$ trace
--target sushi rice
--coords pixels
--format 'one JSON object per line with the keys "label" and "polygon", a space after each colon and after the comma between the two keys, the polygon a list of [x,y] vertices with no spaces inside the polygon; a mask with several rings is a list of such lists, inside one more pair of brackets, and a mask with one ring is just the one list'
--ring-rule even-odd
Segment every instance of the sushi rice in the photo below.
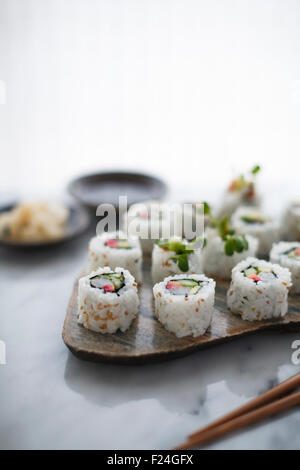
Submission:
{"label": "sushi rice", "polygon": [[294,201],[288,206],[282,218],[281,225],[281,238],[287,241],[300,241],[300,201]]}
{"label": "sushi rice", "polygon": [[250,206],[259,207],[261,204],[261,195],[258,193],[255,178],[256,173],[261,169],[258,165],[251,170],[251,172],[244,175],[241,175],[233,179],[222,198],[221,204],[217,212],[217,216],[221,218],[227,215],[232,215],[239,206]]}
{"label": "sushi rice", "polygon": [[82,325],[86,328],[99,333],[114,333],[119,329],[123,332],[127,330],[138,312],[139,300],[137,290],[137,285],[134,278],[127,270],[117,267],[113,270],[109,267],[103,267],[83,277],[79,280],[78,295],[78,323]]}
{"label": "sushi rice", "polygon": [[220,237],[215,229],[206,229],[206,245],[203,251],[203,262],[205,274],[222,279],[230,279],[232,270],[236,264],[250,256],[256,256],[258,245],[258,240],[254,237],[250,235],[244,235],[248,243],[248,249],[239,253],[235,252],[232,256],[227,255],[224,248],[225,244],[224,240]]}
{"label": "sushi rice", "polygon": [[293,285],[291,291],[292,294],[300,294],[300,242],[283,242],[283,241],[273,245],[270,255],[270,261],[273,263],[277,263],[284,267],[288,268],[291,272]]}
{"label": "sushi rice", "polygon": [[142,280],[142,253],[139,241],[137,237],[132,237],[126,238],[125,232],[120,231],[115,232],[106,232],[98,236],[92,238],[90,242],[88,252],[89,252],[88,261],[86,272],[90,272],[100,267],[108,266],[112,269],[114,269],[118,266],[128,270],[139,284]]}
{"label": "sushi rice", "polygon": [[232,217],[232,227],[239,233],[252,235],[258,239],[258,253],[262,256],[268,256],[273,244],[279,240],[279,226],[278,222],[260,211],[254,208],[244,206],[237,209],[237,210]]}
{"label": "sushi rice", "polygon": [[[153,284],[161,281],[168,276],[176,274],[180,274],[185,272],[189,274],[199,274],[203,273],[202,262],[202,255],[201,250],[194,250],[194,245],[193,243],[179,237],[173,237],[168,240],[158,240],[154,245],[152,256],[152,267],[151,271]],[[191,252],[186,254],[186,266],[182,267],[178,259],[175,258],[181,255],[178,255],[178,251],[183,251],[186,249]]]}
{"label": "sushi rice", "polygon": [[[185,202],[182,207],[182,236],[187,239],[192,239],[196,237],[203,237],[205,228],[209,223],[210,219],[210,215],[205,213],[205,206],[209,208],[209,211],[211,211],[211,206],[207,203],[201,202],[195,203]],[[191,237],[188,232],[193,230],[193,234]]]}
{"label": "sushi rice", "polygon": [[227,295],[227,305],[232,312],[241,315],[242,319],[250,321],[261,320],[283,317],[288,312],[288,294],[292,284],[290,271],[276,264],[250,257],[236,265],[232,271],[232,280]]}
{"label": "sushi rice", "polygon": [[182,337],[190,335],[196,337],[204,334],[210,325],[214,306],[215,286],[215,281],[200,274],[188,275],[182,274],[168,277],[153,287],[153,293],[155,301],[155,312],[158,319],[164,326],[169,331],[173,333],[178,337]]}
{"label": "sushi rice", "polygon": [[[151,255],[155,240],[164,236],[164,231],[169,232],[169,236],[182,236],[182,219],[180,206],[173,205],[154,201],[149,201],[139,204],[135,204],[130,207],[128,212],[124,217],[123,225],[125,224],[130,235],[139,237],[140,242],[143,254]],[[139,235],[143,233],[143,237]],[[155,234],[154,238],[151,236]]]}

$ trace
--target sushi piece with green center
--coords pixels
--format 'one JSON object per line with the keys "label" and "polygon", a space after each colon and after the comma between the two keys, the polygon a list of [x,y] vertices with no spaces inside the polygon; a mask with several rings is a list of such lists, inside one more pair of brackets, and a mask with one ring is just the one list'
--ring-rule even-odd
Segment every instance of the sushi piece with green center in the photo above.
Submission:
{"label": "sushi piece with green center", "polygon": [[298,261],[300,261],[300,248],[298,247],[293,247],[282,254],[288,256],[290,258],[294,259]]}
{"label": "sushi piece with green center", "polygon": [[244,277],[251,279],[256,283],[269,280],[273,278],[277,278],[277,274],[271,268],[264,266],[250,266],[248,267],[242,271],[244,275]]}
{"label": "sushi piece with green center", "polygon": [[283,215],[281,219],[281,239],[292,242],[300,242],[300,200],[298,200],[290,203],[286,208]]}
{"label": "sushi piece with green center", "polygon": [[182,337],[190,335],[196,337],[204,334],[211,323],[213,312],[215,293],[215,281],[202,274],[184,275],[180,274],[170,276],[166,278],[161,282],[154,284],[153,291],[156,317],[168,331],[172,332],[178,337]]}
{"label": "sushi piece with green center", "polygon": [[193,279],[172,279],[166,284],[166,289],[168,289],[171,294],[176,295],[185,295],[185,296],[198,294],[197,293],[201,288],[202,287],[201,282]]}
{"label": "sushi piece with green center", "polygon": [[292,275],[292,283],[291,294],[300,294],[300,242],[293,241],[289,242],[285,241],[281,241],[280,243],[274,244],[270,253],[270,258],[271,262],[276,263],[280,265],[289,269]]}
{"label": "sushi piece with green center", "polygon": [[169,258],[169,259],[176,262],[178,266],[182,272],[187,272],[189,269],[189,264],[188,255],[194,253],[194,242],[186,243],[183,239],[177,238],[172,238],[168,240],[157,240],[156,243],[162,250],[176,253]]}
{"label": "sushi piece with green center", "polygon": [[240,220],[246,223],[247,224],[264,224],[267,222],[271,221],[271,218],[269,217],[263,216],[262,214],[253,212],[251,213],[240,216]]}
{"label": "sushi piece with green center", "polygon": [[133,237],[129,237],[124,231],[116,231],[114,232],[105,232],[92,238],[90,241],[88,251],[88,260],[86,269],[86,273],[91,273],[101,267],[109,267],[112,272],[118,267],[122,267],[130,272],[138,282],[142,282],[142,252],[140,246],[139,240]]}
{"label": "sushi piece with green center", "polygon": [[248,258],[236,265],[232,271],[232,280],[227,293],[227,305],[232,312],[240,315],[243,320],[254,321],[258,321],[282,317],[288,312],[288,294],[291,287],[291,274],[288,269],[272,263],[256,258]]}
{"label": "sushi piece with green center", "polygon": [[222,200],[218,210],[217,211],[217,215],[219,218],[223,217],[227,215],[231,216],[234,211],[241,205],[252,206],[258,207],[260,204],[260,196],[257,190],[256,175],[260,172],[260,168],[257,164],[251,171],[240,175],[235,178],[231,182],[222,198]]}
{"label": "sushi piece with green center", "polygon": [[200,240],[196,239],[191,242],[188,241],[179,237],[173,237],[169,239],[160,239],[155,242],[152,257],[152,266],[151,270],[153,283],[160,282],[166,277],[181,273],[192,274],[203,272],[202,263],[202,256],[201,249],[199,249],[197,245],[201,245]]}
{"label": "sushi piece with green center", "polygon": [[231,219],[232,226],[239,234],[250,235],[258,239],[258,253],[260,257],[267,258],[274,242],[275,244],[279,239],[279,225],[277,220],[264,212],[253,208],[245,207],[241,207],[236,210]]}
{"label": "sushi piece with green center", "polygon": [[132,249],[132,247],[126,239],[109,239],[105,242],[105,246],[110,247],[108,248],[123,249]]}
{"label": "sushi piece with green center", "polygon": [[137,288],[137,284],[134,278],[129,271],[121,267],[117,267],[113,269],[109,267],[100,267],[92,273],[79,278],[77,303],[78,309],[78,323],[84,327],[97,333],[105,334],[110,333],[112,334],[119,330],[123,332],[127,330],[138,313],[139,300]]}
{"label": "sushi piece with green center", "polygon": [[99,274],[90,278],[90,286],[93,288],[103,289],[104,293],[110,292],[113,293],[118,293],[121,288],[125,285],[124,281],[124,277],[123,273],[110,272],[112,273]]}

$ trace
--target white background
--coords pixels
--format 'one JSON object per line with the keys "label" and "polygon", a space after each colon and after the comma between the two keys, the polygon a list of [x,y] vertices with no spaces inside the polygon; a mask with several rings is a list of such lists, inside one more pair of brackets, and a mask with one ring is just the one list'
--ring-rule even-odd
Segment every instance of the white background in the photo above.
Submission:
{"label": "white background", "polygon": [[296,0],[80,0],[0,0],[0,79],[6,82],[7,103],[0,106],[0,153],[1,157],[0,192],[20,190],[23,194],[54,194],[61,191],[72,177],[83,172],[114,168],[149,171],[166,179],[175,193],[186,191],[185,196],[202,197],[219,195],[234,171],[244,170],[258,162],[264,167],[260,182],[277,201],[297,194],[300,164],[299,120],[300,116],[300,2]]}

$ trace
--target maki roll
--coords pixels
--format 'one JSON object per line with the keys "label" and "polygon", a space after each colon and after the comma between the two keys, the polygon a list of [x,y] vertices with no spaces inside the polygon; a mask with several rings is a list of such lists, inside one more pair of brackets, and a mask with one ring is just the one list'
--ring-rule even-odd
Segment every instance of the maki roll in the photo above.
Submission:
{"label": "maki roll", "polygon": [[[210,205],[206,202],[198,202],[193,203],[183,203],[182,213],[183,217],[182,218],[182,236],[188,239],[199,237],[203,237],[204,232],[205,228],[209,225],[210,219],[211,209]],[[188,227],[188,230],[194,230],[194,236],[190,238],[186,231],[186,227]]]}
{"label": "maki roll", "polygon": [[217,213],[218,217],[223,217],[226,215],[232,215],[235,210],[240,206],[254,206],[258,207],[261,202],[261,198],[257,191],[255,178],[257,174],[260,170],[260,166],[255,166],[249,173],[241,175],[232,180],[225,193],[222,199],[222,202],[219,208]]}
{"label": "maki roll", "polygon": [[291,287],[291,275],[289,270],[278,265],[262,260],[255,258],[249,258],[239,263],[232,271],[232,280],[227,295],[227,304],[230,310],[234,313],[240,314],[243,320],[247,320],[251,321],[258,320],[263,320],[281,317],[287,313],[288,307],[288,293]]}
{"label": "maki roll", "polygon": [[258,239],[258,253],[262,256],[268,256],[273,244],[279,240],[279,224],[274,220],[257,209],[249,207],[241,207],[232,215],[232,226],[239,234],[248,234],[252,235]]}
{"label": "maki roll", "polygon": [[180,208],[180,206],[173,205],[151,201],[139,204],[135,204],[130,207],[128,212],[125,216],[123,223],[124,227],[127,226],[126,230],[130,235],[139,237],[143,253],[147,255],[151,255],[154,243],[156,239],[164,237],[166,232],[168,237],[175,235],[180,236],[182,235],[182,218]]}
{"label": "maki roll", "polygon": [[196,241],[190,242],[179,237],[174,237],[167,240],[164,239],[156,241],[152,253],[152,281],[155,283],[162,281],[165,277],[176,274],[186,273],[191,274],[200,274],[203,272],[202,265],[202,255],[200,248],[196,250]]}
{"label": "maki roll", "polygon": [[93,237],[90,242],[88,251],[89,253],[88,259],[87,272],[90,272],[100,267],[108,266],[112,269],[114,269],[118,266],[128,270],[138,282],[142,282],[142,253],[138,239],[133,237],[126,238],[125,233],[119,231],[117,232],[106,232],[99,236]]}
{"label": "maki roll", "polygon": [[137,291],[137,285],[134,278],[128,271],[118,267],[113,270],[109,267],[101,268],[79,280],[78,297],[78,323],[91,330],[102,333],[114,333],[119,329],[123,332],[127,330],[138,311],[139,301]]}
{"label": "maki roll", "polygon": [[159,283],[155,284],[153,291],[155,302],[155,312],[158,319],[164,326],[169,331],[173,333],[178,337],[193,335],[194,337],[202,335],[205,333],[211,322],[214,304],[215,288],[215,281],[202,275],[186,275],[182,274],[168,277]]}
{"label": "maki roll", "polygon": [[282,218],[281,229],[281,235],[284,240],[293,241],[300,241],[300,201],[293,201],[287,208]]}
{"label": "maki roll", "polygon": [[231,278],[231,271],[236,264],[250,256],[256,256],[258,245],[258,240],[250,235],[237,235],[232,230],[222,233],[218,230],[210,228],[205,232],[206,244],[203,250],[203,259],[204,271],[207,275],[226,280]]}
{"label": "maki roll", "polygon": [[300,242],[280,242],[273,245],[270,255],[270,261],[273,263],[277,263],[284,267],[288,268],[291,272],[293,285],[290,293],[296,294],[300,294]]}

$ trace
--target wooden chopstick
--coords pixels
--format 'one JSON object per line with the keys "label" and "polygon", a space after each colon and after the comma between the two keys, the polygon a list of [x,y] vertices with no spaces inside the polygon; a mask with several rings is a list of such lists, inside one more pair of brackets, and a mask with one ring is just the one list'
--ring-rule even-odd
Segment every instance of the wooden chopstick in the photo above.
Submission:
{"label": "wooden chopstick", "polygon": [[[281,400],[274,401],[275,399],[284,395],[300,386],[300,373],[298,373],[286,380],[235,410],[220,418],[214,421],[208,425],[193,433],[188,436],[188,441],[180,446],[176,447],[176,449],[188,448],[202,444],[202,439],[206,439],[203,442],[215,438],[209,436],[214,436],[213,430],[217,430],[216,437],[235,430],[235,425],[237,424],[239,428],[247,425],[247,421],[243,420],[238,421],[237,418],[247,416],[250,424],[264,418],[264,410],[267,408],[267,412],[271,412],[270,416],[283,410],[275,411],[271,411],[277,409],[276,407],[266,407],[267,404],[273,401],[272,405],[277,404],[281,405]],[[231,424],[230,426],[221,432],[220,428],[226,424]],[[261,411],[261,414],[254,414],[250,412],[254,410]],[[287,407],[294,406],[288,402]],[[294,394],[286,398],[294,397]],[[291,402],[293,403],[293,398]]]}
{"label": "wooden chopstick", "polygon": [[222,417],[214,421],[208,425],[200,429],[189,435],[189,439],[198,436],[207,431],[215,427],[233,419],[261,406],[266,404],[284,395],[300,386],[300,373],[297,373],[284,381],[245,404]]}
{"label": "wooden chopstick", "polygon": [[189,449],[203,444],[216,439],[222,436],[274,415],[284,411],[292,407],[300,404],[300,391],[291,394],[285,397],[260,407],[261,408],[256,409],[217,426],[206,431],[201,432],[201,434],[190,439],[186,442],[175,448],[177,450]]}

